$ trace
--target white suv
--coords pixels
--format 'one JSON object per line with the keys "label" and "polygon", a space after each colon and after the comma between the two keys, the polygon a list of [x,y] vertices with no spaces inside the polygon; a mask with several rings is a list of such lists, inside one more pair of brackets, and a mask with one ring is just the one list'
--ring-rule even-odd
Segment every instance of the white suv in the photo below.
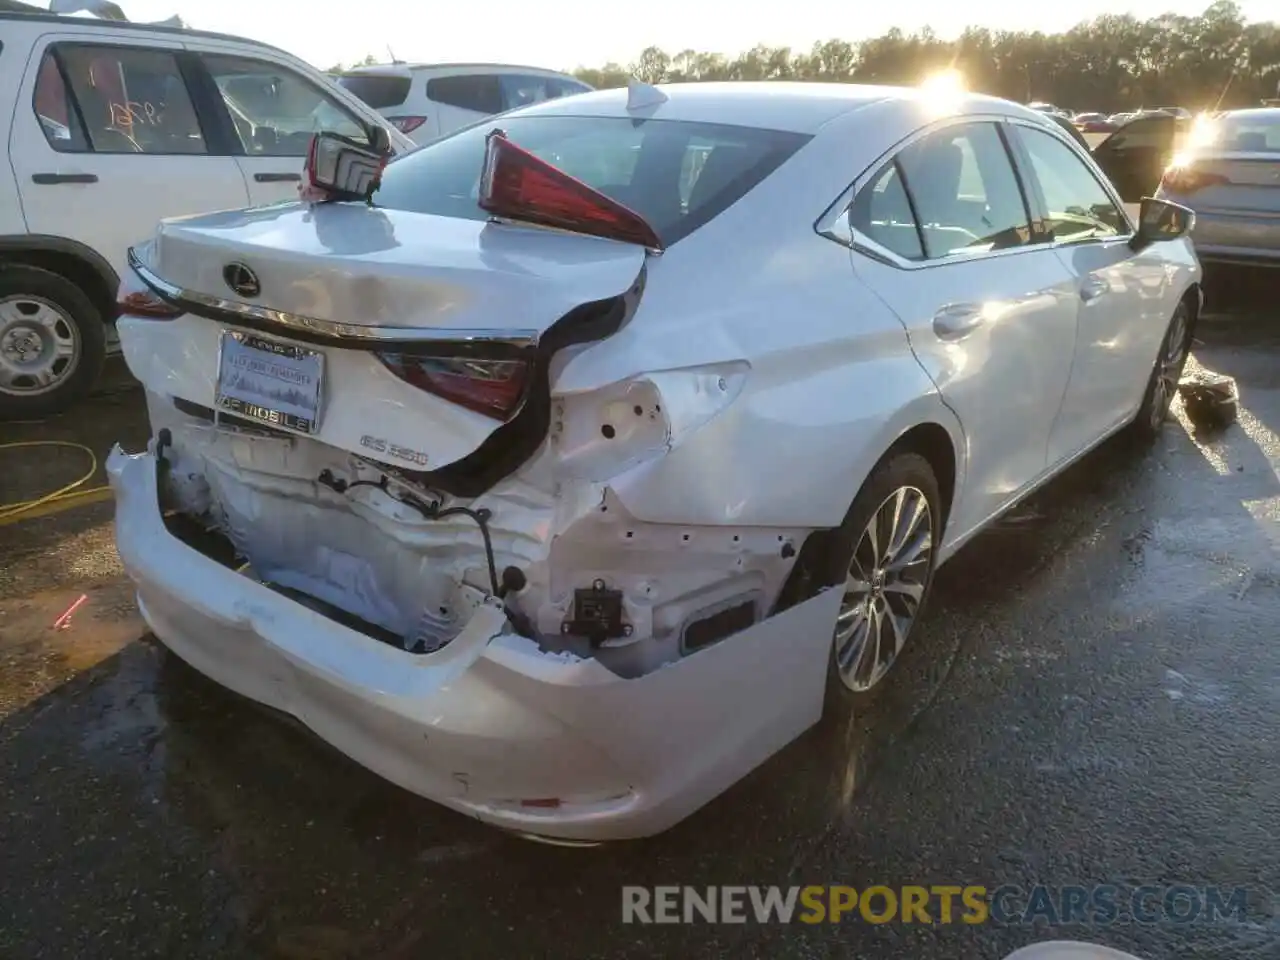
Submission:
{"label": "white suv", "polygon": [[358,67],[347,72],[336,81],[379,112],[399,129],[420,144],[444,135],[488,116],[547,100],[589,91],[594,88],[564,73],[534,67],[494,64],[393,64]]}
{"label": "white suv", "polygon": [[397,152],[414,146],[364,103],[297,58],[269,46],[240,38],[170,27],[41,14],[0,12],[0,136],[11,162],[0,169],[0,418],[41,416],[61,410],[92,388],[113,335],[118,277],[125,271],[128,247],[152,234],[160,219],[295,199],[312,131],[321,128],[364,139],[371,125],[385,127]]}

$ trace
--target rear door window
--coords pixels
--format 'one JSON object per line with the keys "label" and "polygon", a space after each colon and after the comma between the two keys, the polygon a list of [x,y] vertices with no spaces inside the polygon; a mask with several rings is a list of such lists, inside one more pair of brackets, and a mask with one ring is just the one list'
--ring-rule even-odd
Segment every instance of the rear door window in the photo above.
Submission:
{"label": "rear door window", "polygon": [[100,153],[135,153],[173,155],[206,154],[205,139],[186,84],[172,52],[138,47],[59,44],[50,47],[37,79],[35,109],[47,139],[55,150],[72,152],[87,149]]}
{"label": "rear door window", "polygon": [[305,157],[314,133],[321,131],[336,133],[360,141],[368,139],[363,126],[350,112],[319,86],[292,70],[278,64],[214,54],[201,54],[201,59],[222,96],[245,154],[249,156]]}
{"label": "rear door window", "polygon": [[412,83],[411,77],[405,76],[367,74],[341,75],[336,82],[373,109],[382,110],[402,105],[408,97]]}
{"label": "rear door window", "polygon": [[[512,141],[643,216],[667,245],[681,239],[742,198],[808,141],[808,135],[764,129],[655,119],[637,123],[627,118],[515,116],[504,118],[500,125]],[[496,125],[481,122],[394,160],[385,170],[373,203],[384,207],[476,220],[488,217],[477,203],[487,136]]]}
{"label": "rear door window", "polygon": [[430,100],[440,104],[486,114],[495,114],[504,111],[504,93],[499,76],[478,74],[435,77],[427,82],[427,95]]}
{"label": "rear door window", "polygon": [[913,202],[928,259],[1005,249],[1030,243],[1031,232],[1028,209],[1010,157],[995,123],[983,122],[952,126],[931,134],[903,149],[897,157],[898,169]]}
{"label": "rear door window", "polygon": [[561,78],[553,78],[548,82],[552,98],[558,98],[592,91],[591,87],[580,82]]}

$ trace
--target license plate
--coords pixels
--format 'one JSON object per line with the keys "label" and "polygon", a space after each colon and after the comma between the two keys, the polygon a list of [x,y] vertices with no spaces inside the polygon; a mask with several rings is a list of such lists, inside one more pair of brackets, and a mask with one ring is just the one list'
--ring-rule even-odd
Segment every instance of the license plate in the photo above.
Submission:
{"label": "license plate", "polygon": [[325,356],[320,352],[236,331],[223,330],[221,337],[217,388],[215,404],[218,408],[252,420],[310,434],[318,430]]}

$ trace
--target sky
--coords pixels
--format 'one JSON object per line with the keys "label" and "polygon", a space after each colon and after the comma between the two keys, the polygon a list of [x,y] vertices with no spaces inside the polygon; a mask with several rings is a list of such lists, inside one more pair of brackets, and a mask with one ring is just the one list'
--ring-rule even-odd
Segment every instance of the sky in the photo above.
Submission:
{"label": "sky", "polygon": [[[483,4],[413,0],[356,0],[348,4],[319,0],[310,19],[287,0],[117,0],[132,21],[155,21],[177,14],[192,27],[247,36],[283,48],[322,69],[338,62],[351,63],[371,53],[382,61],[394,56],[403,61],[497,61],[561,69],[633,62],[642,49],[654,44],[672,54],[688,48],[734,55],[759,43],[807,51],[815,41],[833,38],[856,40],[881,34],[894,25],[909,31],[928,25],[940,36],[951,37],[968,25],[1056,32],[1103,13],[1131,13],[1143,19],[1166,12],[1200,14],[1211,0],[1074,0],[1068,3],[1016,3],[1011,0],[903,0],[866,6],[822,0],[636,0],[629,2],[566,0],[552,4],[522,0],[484,0]],[[1237,0],[1248,20],[1280,19],[1277,0]]]}

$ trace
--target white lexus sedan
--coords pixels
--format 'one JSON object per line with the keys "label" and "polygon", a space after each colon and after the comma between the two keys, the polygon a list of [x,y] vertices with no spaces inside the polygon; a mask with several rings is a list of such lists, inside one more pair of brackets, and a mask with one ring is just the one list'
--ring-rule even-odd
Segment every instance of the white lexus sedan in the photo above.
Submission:
{"label": "white lexus sedan", "polygon": [[581,841],[646,837],[681,821],[827,714],[855,711],[881,684],[918,623],[936,569],[997,516],[1115,432],[1152,438],[1164,422],[1202,302],[1186,209],[1149,199],[1135,225],[1104,173],[1050,117],[997,98],[870,86],[737,82],[585,93],[490,119],[389,163],[369,201],[296,203],[166,222],[134,255],[120,294],[119,332],[130,369],[145,386],[154,436],[146,452],[111,454],[119,549],[154,635],[183,660],[232,690],[292,714],[340,750],[396,784],[478,819],[525,835]]}

